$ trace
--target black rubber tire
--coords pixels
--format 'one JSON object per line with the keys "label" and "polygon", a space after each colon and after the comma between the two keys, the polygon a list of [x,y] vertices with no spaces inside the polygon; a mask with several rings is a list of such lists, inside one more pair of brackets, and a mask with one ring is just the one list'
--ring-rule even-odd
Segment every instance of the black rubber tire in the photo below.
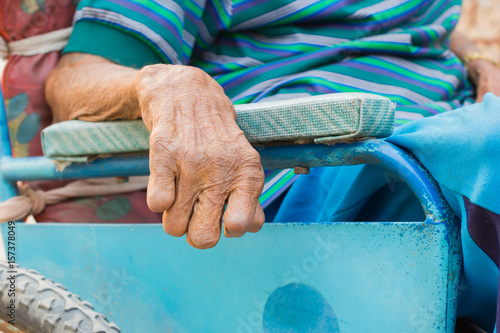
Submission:
{"label": "black rubber tire", "polygon": [[81,300],[78,296],[71,293],[63,286],[47,279],[36,271],[22,268],[16,265],[12,270],[7,263],[0,261],[0,318],[6,321],[10,320],[7,307],[13,297],[9,297],[10,283],[8,279],[11,274],[7,271],[16,271],[16,281],[15,298],[16,302],[15,323],[16,327],[28,333],[119,333],[120,329],[113,323],[109,323],[105,316],[94,311],[92,304]]}

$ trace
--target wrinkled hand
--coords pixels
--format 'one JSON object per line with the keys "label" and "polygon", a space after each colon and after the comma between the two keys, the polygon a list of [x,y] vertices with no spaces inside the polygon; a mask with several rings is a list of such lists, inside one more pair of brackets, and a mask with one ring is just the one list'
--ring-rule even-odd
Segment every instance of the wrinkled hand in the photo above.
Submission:
{"label": "wrinkled hand", "polygon": [[496,96],[500,96],[500,68],[491,62],[486,60],[478,60],[471,62],[469,69],[470,75],[475,84],[476,88],[476,102],[480,103],[483,99],[485,94],[489,92],[493,92]]}
{"label": "wrinkled hand", "polygon": [[147,201],[151,211],[163,212],[163,226],[165,231],[172,236],[181,236],[185,234],[189,244],[198,248],[209,248],[215,246],[220,238],[222,218],[224,222],[224,234],[229,237],[238,237],[247,232],[257,232],[264,222],[264,213],[258,202],[264,183],[264,177],[259,154],[249,143],[235,121],[235,113],[233,105],[219,84],[203,71],[193,67],[177,65],[152,65],[144,68],[139,72],[135,84],[143,119],[150,132],[150,168],[151,174],[148,186]]}

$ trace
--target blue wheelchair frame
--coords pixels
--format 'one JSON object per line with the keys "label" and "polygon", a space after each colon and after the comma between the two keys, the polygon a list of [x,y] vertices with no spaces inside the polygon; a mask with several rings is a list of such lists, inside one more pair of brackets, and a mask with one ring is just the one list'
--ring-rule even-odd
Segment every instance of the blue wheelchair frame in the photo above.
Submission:
{"label": "blue wheelchair frame", "polygon": [[[191,248],[184,240],[166,236],[160,225],[134,224],[130,225],[46,223],[33,225],[17,224],[18,241],[17,256],[19,265],[35,269],[63,284],[93,303],[97,310],[105,314],[125,332],[160,332],[164,331],[209,332],[300,332],[302,328],[321,327],[323,332],[454,332],[456,301],[461,265],[461,249],[459,239],[459,225],[431,175],[411,154],[385,141],[372,139],[348,144],[344,143],[331,146],[311,144],[258,147],[264,169],[370,164],[379,166],[400,177],[416,195],[425,212],[426,221],[402,222],[268,223],[259,233],[247,235],[240,239],[222,239],[214,249],[202,251]],[[133,156],[104,158],[85,164],[74,163],[60,172],[51,160],[44,157],[12,158],[7,123],[2,100],[0,114],[0,202],[16,195],[15,181],[147,175],[149,171],[147,154]]]}

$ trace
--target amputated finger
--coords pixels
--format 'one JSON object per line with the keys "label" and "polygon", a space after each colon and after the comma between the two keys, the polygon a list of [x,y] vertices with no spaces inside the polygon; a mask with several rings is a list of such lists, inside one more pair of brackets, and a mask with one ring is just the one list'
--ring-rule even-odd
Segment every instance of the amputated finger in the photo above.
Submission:
{"label": "amputated finger", "polygon": [[224,232],[226,237],[240,237],[248,231],[250,230],[253,224],[256,212],[256,207],[258,204],[258,196],[255,192],[255,189],[245,186],[247,187],[238,187],[230,193],[227,203],[227,207],[223,217],[224,225]]}
{"label": "amputated finger", "polygon": [[150,209],[155,212],[162,212],[168,210],[175,200],[176,192],[176,176],[174,172],[176,169],[176,162],[173,157],[169,154],[168,147],[166,140],[162,136],[152,133],[150,139],[150,144],[151,148],[150,153],[150,176],[148,184],[147,197],[147,203]]}
{"label": "amputated finger", "polygon": [[207,191],[202,193],[196,202],[193,209],[193,213],[190,219],[186,238],[189,244],[194,247],[201,249],[204,249],[213,247],[218,243],[221,232],[221,224],[225,198],[221,193]]}
{"label": "amputated finger", "polygon": [[193,187],[189,182],[186,182],[181,178],[177,187],[175,200],[169,209],[164,212],[162,220],[164,230],[167,234],[178,237],[183,236],[187,231],[189,222],[193,213],[193,208],[197,198],[194,185]]}
{"label": "amputated finger", "polygon": [[161,212],[165,211],[171,207],[175,199],[176,192],[175,187],[175,175],[169,169],[164,169],[159,172],[151,173],[148,184],[147,193],[147,203],[150,210],[156,212]]}

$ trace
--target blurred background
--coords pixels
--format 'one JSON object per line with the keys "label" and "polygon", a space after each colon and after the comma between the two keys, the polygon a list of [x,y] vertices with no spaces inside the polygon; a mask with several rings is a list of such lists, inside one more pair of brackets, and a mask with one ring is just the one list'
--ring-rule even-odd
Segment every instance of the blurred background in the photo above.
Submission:
{"label": "blurred background", "polygon": [[463,0],[462,14],[457,29],[470,37],[480,49],[499,63],[500,63],[500,0]]}
{"label": "blurred background", "polygon": [[[462,15],[457,29],[470,37],[481,50],[500,63],[500,0],[463,0]],[[6,62],[0,58],[0,79]]]}

